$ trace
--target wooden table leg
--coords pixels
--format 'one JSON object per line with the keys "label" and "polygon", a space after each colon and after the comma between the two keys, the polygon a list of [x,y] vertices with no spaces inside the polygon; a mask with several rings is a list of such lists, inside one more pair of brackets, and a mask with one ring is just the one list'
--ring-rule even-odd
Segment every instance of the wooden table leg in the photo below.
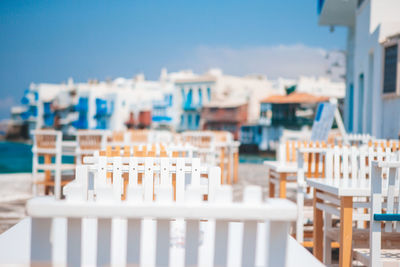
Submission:
{"label": "wooden table leg", "polygon": [[[45,180],[44,187],[45,195],[49,195],[50,191],[50,187],[49,185],[51,181],[51,172],[50,170],[46,170],[45,173]],[[44,157],[44,163],[50,165],[51,163],[51,155],[49,154],[45,154]]]}
{"label": "wooden table leg", "polygon": [[275,196],[275,185],[271,180],[271,170],[269,169],[268,168],[267,172],[269,187],[269,196],[270,198],[274,198]]}
{"label": "wooden table leg", "polygon": [[279,176],[279,198],[286,198],[286,190],[287,174],[285,173],[281,173]]}
{"label": "wooden table leg", "polygon": [[239,153],[237,152],[234,153],[233,170],[234,173],[233,182],[234,183],[236,184],[238,181],[238,171],[239,157]]}
{"label": "wooden table leg", "polygon": [[316,207],[317,203],[322,203],[322,200],[317,198],[317,193],[321,191],[319,190],[314,189],[313,206],[314,225],[313,226],[313,253],[316,258],[322,262],[323,260],[323,212]]}
{"label": "wooden table leg", "polygon": [[275,196],[275,184],[271,182],[269,182],[269,196],[270,198],[274,198]]}
{"label": "wooden table leg", "polygon": [[352,222],[353,204],[353,200],[351,196],[347,196],[345,197],[341,197],[340,210],[340,239],[339,262],[339,266],[344,267],[348,267],[352,266]]}

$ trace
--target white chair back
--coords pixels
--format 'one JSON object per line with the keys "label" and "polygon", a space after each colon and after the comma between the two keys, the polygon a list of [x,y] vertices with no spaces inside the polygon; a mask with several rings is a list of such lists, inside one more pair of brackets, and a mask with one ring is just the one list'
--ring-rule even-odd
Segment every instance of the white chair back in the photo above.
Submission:
{"label": "white chair back", "polygon": [[[215,199],[215,189],[220,183],[220,179],[221,175],[219,167],[211,167],[200,165],[200,158],[172,158],[134,157],[124,157],[116,156],[112,157],[100,156],[97,152],[95,157],[85,157],[84,163],[89,165],[77,166],[76,176],[76,180],[63,189],[67,199],[76,199],[87,200],[92,198],[107,199],[111,198],[115,201],[120,201],[124,191],[123,173],[129,173],[128,181],[128,198],[133,195],[129,192],[140,192],[141,195],[135,194],[135,197],[141,197],[145,201],[152,201],[154,196],[157,197],[159,187],[163,187],[173,188],[172,177],[174,174],[176,178],[176,202],[182,202],[185,198],[185,189],[188,185],[199,187],[203,195],[207,195],[209,200]],[[139,174],[142,174],[142,185],[138,183]],[[112,173],[112,183],[107,177],[107,173]],[[207,175],[206,184],[202,181],[202,175]]]}
{"label": "white chair back", "polygon": [[[400,163],[394,155],[390,161],[372,161],[372,168],[371,191],[370,245],[370,262],[371,266],[382,266],[381,256],[382,236],[382,232],[393,233],[400,234],[400,183],[398,178],[400,167]],[[384,170],[388,170],[386,179],[382,179]],[[400,259],[398,258],[397,264],[400,264]]]}
{"label": "white chair back", "polygon": [[[144,202],[131,198],[125,203],[100,200],[90,201],[57,201],[53,199],[40,198],[30,200],[27,205],[27,212],[32,217],[30,254],[32,263],[50,263],[64,265],[101,265],[124,266],[128,264],[144,266],[257,266],[286,266],[288,243],[288,231],[290,224],[296,217],[296,206],[288,200],[270,200],[265,203],[261,201],[261,188],[252,186],[245,189],[243,202],[232,202],[232,187],[223,185],[217,191],[215,202],[202,202],[201,191],[195,187],[188,188],[186,192],[187,197],[184,203],[173,203],[171,188],[163,187],[155,202]],[[172,238],[174,234],[173,223],[177,223],[176,217],[184,223],[183,232],[178,240]],[[181,253],[173,253],[175,246],[182,247]]]}

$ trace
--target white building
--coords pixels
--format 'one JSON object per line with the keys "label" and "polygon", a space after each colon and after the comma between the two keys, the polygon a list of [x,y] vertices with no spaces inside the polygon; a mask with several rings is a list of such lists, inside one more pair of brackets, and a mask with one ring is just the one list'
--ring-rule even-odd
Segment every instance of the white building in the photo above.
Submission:
{"label": "white building", "polygon": [[300,76],[296,79],[291,79],[279,78],[275,80],[271,81],[273,85],[274,89],[278,90],[280,94],[286,94],[285,89],[294,86],[296,87],[296,92],[301,93],[306,93],[319,96],[326,96],[332,98],[343,99],[345,96],[345,83],[342,81],[333,81],[330,77],[326,76],[321,76],[317,77],[311,76]]}
{"label": "white building", "polygon": [[29,130],[51,127],[58,127],[68,134],[76,129],[105,129],[122,130],[126,128],[126,122],[133,117],[135,123],[140,123],[142,111],[150,113],[155,109],[155,114],[147,116],[149,126],[153,118],[156,124],[169,124],[172,129],[179,123],[179,111],[173,101],[175,95],[174,80],[191,77],[192,73],[187,71],[168,73],[163,69],[159,80],[153,81],[146,80],[143,74],[139,74],[132,79],[119,78],[100,82],[93,80],[83,83],[75,83],[70,78],[67,83],[53,84],[42,83],[38,84],[32,83],[29,89],[25,91],[21,106],[12,108],[12,120],[14,125],[28,124]]}
{"label": "white building", "polygon": [[319,24],[330,26],[344,26],[348,28],[347,47],[346,89],[345,110],[345,124],[349,132],[368,133],[381,138],[397,138],[400,130],[400,120],[397,116],[400,112],[400,55],[399,51],[400,29],[400,0],[318,0]]}

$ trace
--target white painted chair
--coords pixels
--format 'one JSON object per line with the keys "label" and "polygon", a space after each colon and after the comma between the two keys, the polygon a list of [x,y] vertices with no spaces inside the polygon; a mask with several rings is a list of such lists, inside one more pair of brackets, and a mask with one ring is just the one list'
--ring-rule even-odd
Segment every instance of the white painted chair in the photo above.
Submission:
{"label": "white painted chair", "polygon": [[[123,133],[124,137],[123,143],[127,144],[134,145],[150,143],[170,143],[174,141],[174,136],[172,132],[164,130],[129,130]],[[119,141],[117,140],[112,140],[115,141]]]}
{"label": "white painted chair", "polygon": [[338,143],[344,143],[348,145],[355,146],[359,146],[367,144],[371,141],[374,140],[374,137],[368,134],[347,134],[344,138],[341,136],[337,138],[336,138],[335,142]]}
{"label": "white painted chair", "polygon": [[[185,199],[184,191],[187,186],[194,186],[200,188],[203,195],[207,195],[209,200],[215,199],[215,188],[220,185],[220,169],[217,167],[201,166],[199,158],[172,158],[164,157],[160,158],[146,157],[123,157],[119,156],[109,157],[103,156],[96,152],[94,157],[84,157],[84,163],[88,165],[77,168],[77,174],[76,179],[63,189],[67,199],[79,195],[83,195],[85,200],[98,197],[98,190],[105,190],[113,195],[115,201],[121,201],[121,197],[124,192],[124,184],[122,176],[123,173],[128,173],[128,196],[130,191],[138,190],[143,193],[142,199],[149,201],[153,200],[153,196],[157,196],[159,187],[164,186],[173,187],[172,180],[172,176],[176,175],[176,201],[179,202]],[[207,174],[206,185],[200,176]],[[112,173],[112,183],[107,177],[107,173]],[[142,184],[138,183],[139,174],[142,174]]]}
{"label": "white painted chair", "polygon": [[[33,146],[32,150],[33,156],[32,165],[33,195],[37,195],[38,191],[37,186],[42,184],[45,188],[45,193],[46,195],[49,187],[54,187],[54,194],[57,198],[61,198],[61,187],[67,183],[67,181],[62,181],[62,173],[68,171],[72,173],[75,169],[75,164],[62,164],[62,132],[53,130],[36,130],[32,132],[33,136]],[[41,179],[39,172],[44,171],[44,179]],[[42,157],[43,159],[43,163],[38,159]],[[53,178],[51,177],[53,172]]]}
{"label": "white painted chair", "polygon": [[[374,267],[389,266],[400,266],[400,245],[392,243],[395,239],[399,244],[400,236],[400,183],[398,178],[400,167],[400,161],[375,161],[372,163],[371,192],[371,199],[370,206],[371,210],[370,215],[369,239],[370,249],[354,249],[353,255],[356,260],[368,266]],[[385,237],[391,239],[390,244],[393,249],[386,249],[382,246],[385,242]],[[386,179],[382,179],[382,173],[388,170]]]}
{"label": "white painted chair", "polygon": [[221,167],[222,183],[232,184],[237,182],[238,180],[239,147],[240,143],[233,140],[233,136],[230,132],[222,131],[186,131],[181,134],[180,138],[183,143],[188,143],[198,148],[198,154],[202,161],[213,166],[217,165]]}
{"label": "white painted chair", "polygon": [[82,164],[84,156],[92,156],[95,151],[102,150],[106,148],[107,140],[108,135],[109,137],[109,132],[104,130],[80,130],[76,132],[77,145],[75,153],[76,159],[77,164]]}
{"label": "white painted chair", "polygon": [[118,151],[123,156],[134,156],[141,157],[150,154],[154,156],[183,157],[198,157],[198,149],[190,144],[164,143],[144,143],[137,145],[132,145],[128,143],[122,143],[108,142],[106,147],[106,151]]}
{"label": "white painted chair", "polygon": [[[384,151],[380,148],[375,149],[372,147],[363,146],[359,147],[354,146],[350,147],[345,146],[341,147],[336,146],[333,148],[302,148],[298,150],[298,165],[297,182],[298,188],[297,193],[298,215],[296,230],[297,239],[300,243],[304,242],[303,233],[304,218],[303,214],[304,208],[304,199],[313,199],[313,192],[307,193],[307,189],[306,178],[312,178],[331,179],[334,181],[343,181],[346,183],[348,181],[354,184],[360,183],[365,184],[370,184],[369,178],[371,175],[371,162],[376,159],[382,160],[388,158],[391,154],[390,148]],[[331,206],[324,206],[322,210],[326,210],[326,228],[329,228],[331,220],[330,214],[333,209]],[[322,199],[329,201],[333,199],[329,196],[322,196]],[[308,162],[305,162],[305,157],[308,157]],[[361,217],[358,223],[361,226]],[[337,204],[338,202],[333,201]]]}
{"label": "white painted chair", "polygon": [[331,154],[332,149],[312,147],[310,148],[299,148],[297,151],[297,185],[296,200],[298,209],[296,225],[296,238],[298,242],[307,246],[312,246],[312,243],[304,243],[304,226],[306,223],[304,219],[304,207],[305,199],[311,200],[313,197],[313,192],[307,190],[307,185],[305,181],[308,178],[325,178],[327,174],[332,172],[332,165],[328,165],[331,161],[332,153]]}
{"label": "white painted chair", "polygon": [[[232,201],[232,189],[228,185],[218,188],[215,201],[211,203],[202,201],[201,190],[195,187],[187,188],[185,203],[173,203],[171,188],[163,187],[155,202],[139,202],[132,191],[126,203],[113,202],[112,198],[108,199],[104,190],[104,196],[93,201],[72,200],[58,201],[44,198],[32,199],[27,203],[27,213],[32,217],[31,234],[30,259],[32,263],[50,263],[62,265],[100,265],[123,266],[129,264],[146,266],[286,266],[289,236],[288,231],[290,222],[296,219],[296,206],[286,200],[270,200],[264,204],[261,200],[261,189],[257,187],[250,187],[246,189],[244,202],[236,203]],[[183,247],[183,253],[171,253],[176,240],[171,240],[172,230],[171,225],[177,217],[187,223],[178,244]],[[149,235],[148,226],[155,226],[154,236]],[[206,229],[202,228],[205,219],[209,223]],[[298,257],[298,262],[302,262],[302,257]]]}
{"label": "white painted chair", "polygon": [[[325,164],[324,171],[319,177],[330,180],[331,185],[341,186],[348,189],[353,188],[355,196],[358,188],[369,188],[370,182],[372,161],[376,160],[385,161],[389,160],[394,155],[389,147],[384,151],[379,147],[377,148],[364,146],[358,147],[342,147],[340,148],[336,146],[334,149],[327,149],[325,152]],[[325,264],[331,264],[331,246],[332,242],[339,242],[338,238],[340,229],[334,226],[331,220],[340,218],[340,200],[335,194],[317,192],[317,201],[315,208],[324,212],[324,226],[323,237],[324,251],[323,256]],[[352,218],[356,223],[353,229],[353,247],[362,247],[366,244],[365,240],[366,235],[365,226],[369,219],[366,203],[366,197],[353,197],[353,209]],[[301,229],[303,225],[301,222],[302,214],[301,202],[305,195],[305,186],[299,189],[298,202],[299,212],[297,224],[297,229]],[[303,180],[304,172],[299,174],[298,179]],[[388,170],[384,169],[384,175],[386,178]],[[322,201],[322,203],[317,202]]]}

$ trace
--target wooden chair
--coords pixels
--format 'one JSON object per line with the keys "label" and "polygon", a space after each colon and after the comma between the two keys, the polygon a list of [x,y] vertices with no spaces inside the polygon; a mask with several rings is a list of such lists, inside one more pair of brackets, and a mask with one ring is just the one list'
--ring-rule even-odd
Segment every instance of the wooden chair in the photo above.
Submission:
{"label": "wooden chair", "polygon": [[233,140],[233,135],[226,131],[189,131],[181,133],[181,139],[183,143],[188,143],[198,148],[198,153],[203,162],[206,162],[211,165],[216,165],[220,166],[222,175],[222,183],[230,184],[237,183],[238,179],[239,149],[238,150],[240,143]]}
{"label": "wooden chair", "polygon": [[[287,187],[291,184],[295,186],[295,192],[297,189],[297,180],[298,150],[303,149],[311,148],[312,149],[326,148],[327,146],[325,142],[317,142],[297,141],[289,140],[279,146],[279,151],[277,151],[277,161],[267,161],[264,163],[268,168],[269,190],[269,197],[277,197],[275,193],[278,193],[278,197],[286,198],[286,191]],[[309,154],[305,152],[300,154],[304,162],[312,162],[313,154]],[[269,166],[269,164],[273,164],[276,166],[281,166],[280,170],[276,170]]]}
{"label": "wooden chair", "polygon": [[[350,185],[354,188],[360,187],[364,188],[369,186],[370,182],[372,161],[376,160],[385,161],[389,159],[392,155],[390,148],[383,150],[379,146],[376,150],[372,147],[361,146],[348,148],[347,146],[341,148],[336,147],[332,150],[327,150],[325,168],[326,169],[325,178],[330,179],[337,184]],[[337,226],[338,219],[341,218],[340,211],[341,200],[336,195],[325,192],[314,192],[313,212],[324,212],[324,217],[323,226],[324,224],[323,241],[324,247],[323,256],[325,264],[331,264],[331,252],[332,245],[337,246],[339,241],[339,237],[340,230]],[[368,200],[364,197],[354,197],[352,201],[352,223],[354,223],[352,231],[353,238],[352,243],[354,248],[365,247],[368,243],[368,236],[367,227],[369,215],[366,206]],[[387,170],[384,170],[384,177],[387,177]]]}
{"label": "wooden chair", "polygon": [[[62,164],[62,134],[60,131],[50,130],[35,130],[33,133],[33,146],[32,150],[33,154],[32,172],[33,180],[33,194],[38,195],[37,185],[43,185],[45,195],[50,194],[50,188],[54,188],[54,194],[57,198],[61,198],[61,187],[65,185],[70,181],[62,179],[62,172],[68,171],[73,173],[75,166],[74,164]],[[39,171],[44,171],[44,179],[39,179]],[[44,158],[42,163],[39,158]]]}
{"label": "wooden chair", "polygon": [[[376,267],[387,266],[400,266],[400,208],[399,204],[400,196],[400,189],[398,175],[399,175],[400,161],[392,161],[393,159],[389,161],[374,161],[372,164],[371,193],[370,210],[371,208],[369,234],[369,249],[354,249],[353,253],[354,259],[368,266]],[[384,170],[388,170],[388,177],[385,179],[382,178]],[[383,193],[385,189],[386,194]],[[390,240],[388,244],[388,239]]]}
{"label": "wooden chair", "polygon": [[[220,183],[220,169],[216,167],[201,165],[199,158],[185,158],[163,157],[132,157],[124,156],[122,157],[117,154],[110,156],[105,155],[102,153],[96,153],[95,157],[86,157],[84,160],[85,164],[89,164],[89,169],[93,172],[95,177],[95,187],[99,182],[111,186],[121,183],[121,198],[123,198],[123,193],[128,190],[132,186],[142,186],[148,189],[147,194],[151,193],[152,197],[157,195],[157,188],[165,183],[172,186],[172,177],[176,174],[176,201],[181,201],[185,197],[180,193],[186,185],[195,185],[203,189],[203,194],[209,198],[211,193],[211,198],[213,198],[213,191],[208,191],[215,187],[215,182]],[[128,182],[127,189],[124,190],[123,173],[128,173]],[[207,185],[201,182],[201,175],[207,175]],[[121,174],[115,172],[116,165]],[[112,174],[112,179],[106,174]],[[92,192],[96,197],[96,191]],[[140,177],[143,178],[140,184]],[[69,187],[73,187],[72,183]],[[149,197],[146,194],[145,198]]]}
{"label": "wooden chair", "polygon": [[107,138],[110,132],[103,130],[79,130],[76,134],[77,143],[76,152],[76,160],[77,164],[82,164],[84,156],[92,156],[95,151],[105,150],[107,142]]}
{"label": "wooden chair", "polygon": [[133,144],[145,144],[149,143],[149,130],[128,130],[127,135],[126,139],[125,137],[125,142],[127,142]]}
{"label": "wooden chair", "polygon": [[[305,231],[304,228],[304,205],[311,206],[311,201],[305,202],[305,200],[310,200],[313,198],[313,194],[307,186],[305,182],[306,178],[324,178],[331,170],[327,163],[330,159],[328,154],[326,157],[327,150],[326,145],[324,143],[316,145],[315,147],[310,147],[298,148],[297,153],[298,169],[296,178],[297,186],[296,200],[298,209],[298,216],[296,224],[296,237],[297,241],[307,247],[313,247],[312,236],[313,236],[312,229]],[[307,226],[312,226],[308,223],[306,223]]]}

